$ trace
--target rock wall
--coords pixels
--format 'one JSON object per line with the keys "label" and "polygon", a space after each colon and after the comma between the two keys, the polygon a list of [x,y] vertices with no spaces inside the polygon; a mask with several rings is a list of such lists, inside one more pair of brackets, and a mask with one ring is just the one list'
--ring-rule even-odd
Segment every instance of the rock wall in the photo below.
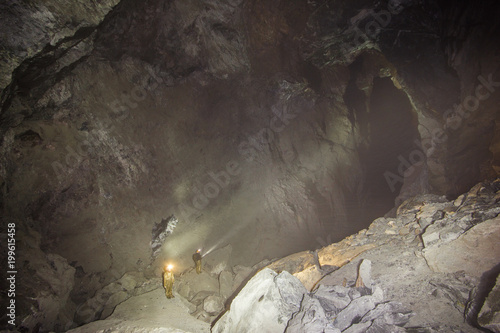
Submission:
{"label": "rock wall", "polygon": [[[43,66],[51,65],[55,62],[59,63],[57,71],[77,60],[81,55],[77,56],[86,46],[85,38],[90,35],[120,0],[102,1],[95,3],[78,4],[55,0],[41,2],[33,1],[28,2],[18,1],[11,1],[0,4],[0,9],[3,33],[1,39],[2,49],[0,53],[0,87],[2,91],[9,86],[13,88],[16,80],[26,80],[22,76],[14,74],[15,71],[23,71],[34,60],[45,59]],[[31,75],[30,79],[35,79],[36,73],[22,73]],[[8,95],[2,94],[2,103]],[[71,59],[71,61],[62,61],[62,59]],[[58,50],[56,54],[52,52]]]}

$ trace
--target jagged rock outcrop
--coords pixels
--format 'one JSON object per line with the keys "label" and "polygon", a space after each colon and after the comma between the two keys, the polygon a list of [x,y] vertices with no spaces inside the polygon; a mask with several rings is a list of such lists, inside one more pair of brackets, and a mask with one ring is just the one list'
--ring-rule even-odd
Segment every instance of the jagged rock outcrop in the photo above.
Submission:
{"label": "jagged rock outcrop", "polygon": [[293,315],[288,324],[285,331],[290,333],[297,332],[295,333],[306,331],[315,332],[323,332],[336,333],[341,331],[332,327],[333,326],[326,316],[323,308],[318,300],[313,298],[306,294],[305,294],[302,299],[300,311],[294,314]]}
{"label": "jagged rock outcrop", "polygon": [[480,326],[490,330],[496,333],[500,332],[500,274],[497,278],[496,283],[492,290],[489,293],[478,315],[477,321]]}
{"label": "jagged rock outcrop", "polygon": [[[68,3],[64,1],[53,0],[44,2],[33,1],[29,2],[17,1],[11,1],[0,3],[0,18],[3,32],[0,42],[2,49],[0,53],[0,92],[12,82],[12,75],[15,70],[20,70],[19,66],[25,62],[25,67],[30,61],[45,57],[48,62],[53,56],[53,61],[60,61],[60,66],[57,71],[77,60],[81,55],[65,63],[56,58],[60,57],[69,59],[77,54],[79,49],[85,49],[85,37],[91,34],[113,7],[118,4],[120,0],[110,0],[88,3]],[[59,54],[51,54],[55,48]],[[63,53],[69,52],[69,56]]]}
{"label": "jagged rock outcrop", "polygon": [[[214,325],[212,332],[247,332],[260,331],[296,333],[303,332],[327,332],[331,333],[342,332],[379,332],[383,330],[387,332],[398,332],[399,326],[404,326],[409,320],[412,315],[411,311],[404,310],[400,303],[384,301],[384,295],[382,289],[375,285],[368,287],[364,285],[359,287],[329,286],[322,285],[313,292],[308,293],[302,284],[295,278],[285,271],[278,275],[266,267],[254,276],[245,286],[232,302],[231,307]],[[370,261],[364,261],[359,270],[358,281],[364,280],[367,285],[371,285],[370,270]],[[288,288],[284,288],[283,281],[278,281],[278,277],[284,274],[286,278]],[[289,294],[291,298],[287,303],[279,300]],[[275,280],[275,285],[266,283],[266,280]],[[295,311],[289,312],[291,306],[296,306]],[[266,304],[266,300],[272,303]]]}
{"label": "jagged rock outcrop", "polygon": [[299,309],[300,303],[303,295],[306,291],[300,281],[292,276],[287,272],[283,272],[279,274],[267,268],[259,272],[251,279],[234,299],[231,303],[231,309],[222,316],[213,327],[212,332],[220,333],[227,332],[253,332],[262,331],[277,332],[284,331],[286,325],[293,313]]}
{"label": "jagged rock outcrop", "polygon": [[173,215],[172,215],[166,219],[162,219],[161,222],[155,224],[152,230],[152,239],[151,241],[152,257],[155,258],[157,257],[160,250],[166,239],[174,230],[179,220]]}
{"label": "jagged rock outcrop", "polygon": [[[313,255],[308,252],[298,253],[274,262],[267,267],[279,270],[287,269],[305,285],[311,287],[311,295],[321,295],[330,290],[335,294],[340,289],[347,290],[351,287],[365,288],[374,287],[381,288],[388,308],[403,309],[400,315],[381,316],[385,318],[406,318],[405,324],[389,323],[404,327],[404,329],[393,328],[395,332],[418,331],[426,332],[462,330],[469,332],[479,332],[478,325],[489,325],[486,320],[493,320],[490,327],[495,327],[493,305],[491,297],[485,302],[487,293],[494,295],[493,284],[483,282],[499,275],[500,251],[496,250],[500,239],[499,224],[500,179],[490,182],[484,182],[475,186],[468,192],[451,201],[442,196],[432,195],[418,196],[407,200],[397,209],[397,217],[376,219],[368,228],[338,243],[332,244],[317,251],[320,267],[312,259]],[[307,310],[302,314],[297,314],[291,326],[300,330],[302,325],[317,325],[322,322],[321,310],[317,319],[308,320]],[[369,328],[375,332],[383,332],[387,323],[373,320],[372,324],[356,322],[351,331],[363,332]],[[336,297],[336,307],[345,307],[351,302],[350,298]],[[309,299],[303,309],[316,309]],[[482,305],[485,309],[482,323],[478,314]],[[329,307],[320,302],[327,318]],[[346,320],[339,329],[346,329],[350,320]],[[409,312],[404,311],[411,311],[413,315],[405,317]],[[333,263],[336,270],[330,271]],[[371,265],[371,275],[367,274]],[[355,316],[345,316],[349,319]]]}
{"label": "jagged rock outcrop", "polygon": [[[424,240],[426,246],[423,253],[429,267],[434,271],[439,272],[452,273],[456,271],[457,267],[462,267],[465,272],[472,276],[478,275],[495,267],[498,263],[498,253],[500,253],[500,245],[498,241],[500,234],[500,218],[496,218],[484,222],[465,231],[459,229],[461,226],[456,226],[454,231],[445,230],[437,235],[431,233]],[[436,243],[436,237],[442,240],[438,246]],[[495,209],[497,215],[500,211],[500,207]],[[432,240],[435,246],[428,245]]]}

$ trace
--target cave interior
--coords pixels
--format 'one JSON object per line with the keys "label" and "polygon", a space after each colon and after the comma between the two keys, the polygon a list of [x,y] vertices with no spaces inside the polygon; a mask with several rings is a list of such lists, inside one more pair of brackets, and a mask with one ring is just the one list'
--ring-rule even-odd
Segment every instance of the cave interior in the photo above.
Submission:
{"label": "cave interior", "polygon": [[[369,227],[374,219],[396,217],[399,205],[418,195],[438,195],[452,201],[481,181],[494,180],[500,172],[500,20],[499,1],[387,0],[380,1],[252,0],[103,0],[98,2],[30,1],[1,1],[0,6],[1,41],[0,168],[2,243],[6,245],[9,227],[15,225],[17,286],[17,329],[21,332],[64,331],[103,317],[103,306],[85,319],[78,310],[101,290],[127,274],[140,274],[145,281],[159,281],[164,263],[174,263],[176,276],[193,269],[192,254],[200,247],[206,258],[229,251],[227,262],[229,267],[248,266],[271,261],[302,251],[316,251]],[[8,249],[2,245],[2,255],[7,261]]]}

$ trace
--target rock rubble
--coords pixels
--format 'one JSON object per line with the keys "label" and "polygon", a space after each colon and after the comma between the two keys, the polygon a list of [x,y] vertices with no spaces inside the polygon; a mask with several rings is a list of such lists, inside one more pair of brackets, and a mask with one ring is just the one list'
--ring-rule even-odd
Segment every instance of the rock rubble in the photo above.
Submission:
{"label": "rock rubble", "polygon": [[[427,194],[411,198],[402,203],[394,217],[388,216],[376,219],[369,228],[349,237],[338,243],[329,245],[317,251],[319,266],[313,260],[314,254],[307,252],[298,253],[274,262],[267,267],[281,273],[289,272],[307,287],[300,303],[300,309],[291,315],[286,327],[285,332],[468,332],[479,332],[481,327],[498,333],[498,285],[483,282],[489,277],[497,278],[499,272],[500,254],[500,178],[494,181],[480,183],[453,201],[441,196]],[[236,296],[230,309],[223,317],[231,318],[231,324],[239,323],[239,328],[245,331],[245,323],[232,310],[242,300]],[[244,314],[253,318],[253,323],[260,322],[259,329],[266,331],[268,319],[260,320],[256,311]],[[227,319],[218,321],[214,327],[214,332],[225,332]],[[259,294],[262,290],[245,286],[241,292]]]}
{"label": "rock rubble", "polygon": [[[141,332],[140,319],[134,320],[138,306],[151,307],[155,320],[161,317],[161,306],[190,319],[174,324],[178,327],[203,327],[203,331],[208,332],[207,323],[213,323],[212,332],[298,332],[359,333],[406,332],[416,333],[451,332],[479,332],[483,329],[499,332],[498,281],[500,257],[500,179],[479,184],[466,193],[453,200],[434,195],[421,195],[407,200],[400,205],[395,216],[378,217],[368,228],[337,243],[331,244],[313,252],[305,251],[272,262],[264,261],[252,267],[230,266],[232,246],[228,246],[215,251],[205,260],[202,273],[197,275],[193,268],[178,276],[174,287],[175,301],[166,302],[158,279],[149,279],[137,272],[130,272],[101,289],[78,308],[68,307],[65,312],[67,317],[57,317],[60,327],[71,328],[71,314],[81,323],[102,319],[78,328],[73,332],[92,332],[102,330]],[[54,263],[50,266],[58,272],[73,268],[49,253],[46,258]],[[51,312],[41,308],[28,319],[47,317]],[[167,324],[158,319],[150,329],[159,329]],[[69,298],[65,293],[57,302],[56,309]],[[36,233],[32,232],[34,249],[38,246]],[[48,305],[39,297],[39,306]]]}

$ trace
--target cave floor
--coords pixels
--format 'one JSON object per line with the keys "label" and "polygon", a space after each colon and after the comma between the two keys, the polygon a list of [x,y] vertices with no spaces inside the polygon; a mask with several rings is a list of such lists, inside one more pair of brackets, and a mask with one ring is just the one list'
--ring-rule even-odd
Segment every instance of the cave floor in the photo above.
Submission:
{"label": "cave floor", "polygon": [[93,322],[69,331],[70,333],[122,332],[198,332],[196,333],[210,332],[210,324],[204,322],[197,319],[190,315],[187,307],[181,300],[182,297],[177,294],[174,299],[166,299],[163,288],[159,288],[144,294],[133,297],[118,305],[112,315],[106,319]]}

